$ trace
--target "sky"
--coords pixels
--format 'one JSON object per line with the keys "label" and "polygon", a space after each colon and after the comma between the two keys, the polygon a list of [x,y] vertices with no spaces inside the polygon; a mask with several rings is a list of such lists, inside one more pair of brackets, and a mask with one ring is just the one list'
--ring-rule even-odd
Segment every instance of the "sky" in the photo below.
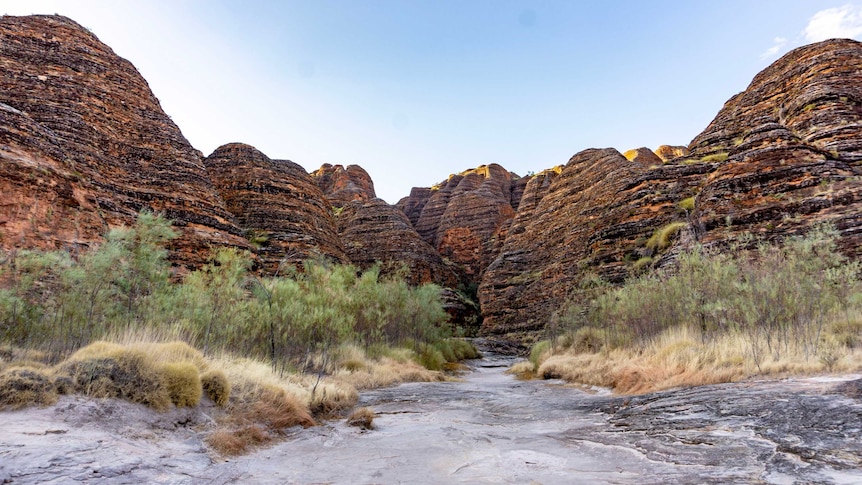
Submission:
{"label": "sky", "polygon": [[643,146],[686,145],[707,126],[728,98],[747,87],[754,75],[795,47],[833,37],[862,38],[862,2],[807,0],[638,1],[390,0],[223,0],[0,0],[0,13],[14,15],[59,13],[79,22],[138,68],[163,106],[193,146],[207,155],[225,143],[241,142],[253,145],[271,158],[292,160],[312,172],[323,164],[360,165],[372,176],[378,196],[393,204],[409,193],[412,186],[430,186],[455,173],[483,164],[498,163],[520,176],[566,163],[573,154],[590,147],[612,147],[622,151]]}

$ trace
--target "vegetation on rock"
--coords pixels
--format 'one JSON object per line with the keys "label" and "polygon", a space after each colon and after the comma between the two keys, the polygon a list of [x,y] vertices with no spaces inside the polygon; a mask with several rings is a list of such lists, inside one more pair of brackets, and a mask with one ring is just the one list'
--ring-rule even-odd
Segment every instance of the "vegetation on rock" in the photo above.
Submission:
{"label": "vegetation on rock", "polygon": [[583,288],[558,312],[556,333],[533,347],[531,362],[539,377],[558,377],[587,384],[607,386],[626,394],[684,385],[724,382],[756,374],[845,370],[858,370],[862,328],[862,284],[859,279],[861,264],[837,252],[837,232],[831,227],[817,227],[804,237],[789,238],[783,244],[757,243],[754,250],[743,251],[739,246],[723,252],[698,246],[679,255],[676,266],[631,278],[622,288],[599,284]]}

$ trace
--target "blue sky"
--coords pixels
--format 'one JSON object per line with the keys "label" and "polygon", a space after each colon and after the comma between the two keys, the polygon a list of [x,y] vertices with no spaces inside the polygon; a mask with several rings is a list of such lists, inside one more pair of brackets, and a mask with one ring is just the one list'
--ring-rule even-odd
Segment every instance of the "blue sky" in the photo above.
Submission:
{"label": "blue sky", "polygon": [[226,142],[251,143],[272,158],[290,159],[311,171],[325,163],[362,165],[373,177],[378,195],[393,204],[414,186],[429,186],[454,173],[486,163],[499,163],[519,175],[565,163],[576,152],[591,147],[654,148],[662,144],[686,144],[706,127],[727,99],[745,88],[755,74],[792,48],[829,37],[862,37],[862,1],[725,0],[719,1],[481,1],[477,0],[397,1],[372,0],[256,1],[0,0],[0,14],[59,13],[70,17],[91,30],[141,71],[164,108],[195,147],[207,154]]}

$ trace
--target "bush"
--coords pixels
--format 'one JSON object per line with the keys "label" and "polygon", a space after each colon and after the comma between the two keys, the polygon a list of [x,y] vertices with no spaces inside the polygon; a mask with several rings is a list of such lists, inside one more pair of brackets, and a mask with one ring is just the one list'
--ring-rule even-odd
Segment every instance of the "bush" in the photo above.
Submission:
{"label": "bush", "polygon": [[533,364],[534,368],[538,368],[544,358],[545,354],[549,352],[551,348],[551,342],[548,340],[542,340],[533,345],[530,351],[529,361]]}
{"label": "bush", "polygon": [[230,384],[224,372],[217,370],[212,370],[202,375],[200,379],[203,391],[216,405],[224,407],[228,403],[231,389]]}
{"label": "bush", "polygon": [[202,394],[202,383],[196,366],[189,362],[170,362],[162,365],[161,371],[164,373],[168,393],[173,404],[178,407],[194,407],[199,404]]}
{"label": "bush", "polygon": [[419,350],[416,356],[417,362],[428,370],[442,371],[447,361],[441,351],[434,347],[429,345],[422,345]]}
{"label": "bush", "polygon": [[687,224],[683,222],[672,222],[656,230],[647,242],[645,247],[655,250],[660,250],[669,247],[671,243],[671,239],[680,229],[684,228]]}
{"label": "bush", "polygon": [[0,410],[17,409],[32,405],[50,405],[57,401],[57,393],[54,385],[49,377],[40,369],[16,366],[7,369],[0,374]]}
{"label": "bush", "polygon": [[115,346],[100,341],[80,350],[60,366],[61,372],[70,376],[75,385],[76,391],[89,396],[101,398],[119,398],[146,405],[158,410],[167,409],[171,403],[164,373],[157,367],[146,353],[140,350]]}

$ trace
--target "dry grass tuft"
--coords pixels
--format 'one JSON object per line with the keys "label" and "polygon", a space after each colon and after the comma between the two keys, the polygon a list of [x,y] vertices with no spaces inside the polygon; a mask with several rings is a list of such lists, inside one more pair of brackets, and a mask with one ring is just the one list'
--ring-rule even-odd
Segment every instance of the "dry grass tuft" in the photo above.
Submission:
{"label": "dry grass tuft", "polygon": [[168,393],[173,404],[178,407],[194,407],[198,405],[202,396],[202,385],[198,370],[196,366],[190,362],[171,362],[162,364],[161,369],[164,375]]}
{"label": "dry grass tuft", "polygon": [[533,378],[535,374],[535,367],[532,362],[528,361],[520,361],[515,364],[509,369],[505,372],[514,375],[518,379],[525,380],[529,380]]}
{"label": "dry grass tuft", "polygon": [[219,370],[211,370],[204,374],[200,378],[203,392],[217,405],[223,407],[227,404],[230,396],[231,389],[229,381],[223,371]]}
{"label": "dry grass tuft", "polygon": [[5,369],[0,375],[0,410],[14,410],[33,405],[47,406],[56,403],[58,396],[55,387],[49,376],[41,369],[31,367],[16,366]]}
{"label": "dry grass tuft", "polygon": [[70,376],[77,392],[97,398],[119,398],[146,405],[158,410],[167,409],[171,403],[164,374],[147,353],[142,350],[104,342],[97,342],[79,350],[59,366],[58,373]]}
{"label": "dry grass tuft", "polygon": [[369,430],[374,429],[373,421],[375,417],[374,411],[368,407],[362,407],[353,411],[347,419],[347,425],[357,427],[364,430]]}
{"label": "dry grass tuft", "polygon": [[219,429],[210,434],[205,440],[208,445],[217,452],[226,456],[233,456],[242,454],[254,447],[266,444],[274,439],[266,430],[259,426],[251,424],[234,430]]}

